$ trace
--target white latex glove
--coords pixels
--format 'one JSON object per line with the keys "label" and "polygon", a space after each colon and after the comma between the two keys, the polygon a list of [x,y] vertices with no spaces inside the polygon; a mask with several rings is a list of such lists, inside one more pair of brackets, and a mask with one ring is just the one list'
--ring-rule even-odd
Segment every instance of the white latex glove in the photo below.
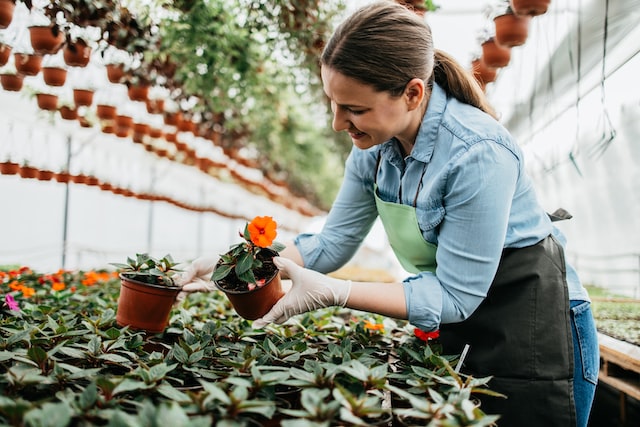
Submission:
{"label": "white latex glove", "polygon": [[174,276],[174,280],[175,284],[182,287],[181,291],[176,298],[176,302],[181,302],[190,294],[196,292],[211,292],[217,289],[215,285],[211,280],[212,273],[219,258],[218,256],[208,256],[196,259],[183,271]]}
{"label": "white latex glove", "polygon": [[272,308],[267,314],[253,322],[253,328],[258,329],[262,328],[270,323],[283,323],[292,316],[330,306],[345,306],[351,290],[351,281],[332,278],[328,276],[299,266],[289,259],[281,257],[274,257],[274,262],[283,273],[291,279],[292,284],[291,288]]}

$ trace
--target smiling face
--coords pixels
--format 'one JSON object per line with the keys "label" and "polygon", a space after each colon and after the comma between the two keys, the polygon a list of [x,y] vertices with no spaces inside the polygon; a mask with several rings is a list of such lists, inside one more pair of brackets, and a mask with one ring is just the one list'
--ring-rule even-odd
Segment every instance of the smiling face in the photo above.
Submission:
{"label": "smiling face", "polygon": [[400,96],[394,97],[388,92],[378,92],[372,86],[364,84],[324,65],[321,70],[324,91],[330,100],[333,113],[333,130],[338,131],[344,131],[348,132],[355,146],[362,149],[366,149],[385,142],[394,137],[400,140],[406,155],[410,152],[416,137],[424,109],[420,108],[424,95],[424,83],[419,79],[413,79],[409,82]]}

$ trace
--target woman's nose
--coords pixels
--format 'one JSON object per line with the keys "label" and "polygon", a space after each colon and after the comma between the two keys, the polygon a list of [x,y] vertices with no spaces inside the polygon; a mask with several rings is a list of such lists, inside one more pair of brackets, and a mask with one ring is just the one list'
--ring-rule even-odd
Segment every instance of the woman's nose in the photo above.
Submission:
{"label": "woman's nose", "polygon": [[348,121],[344,112],[341,112],[339,108],[333,108],[333,118],[332,125],[333,129],[337,132],[344,130],[349,129],[350,125],[349,121]]}

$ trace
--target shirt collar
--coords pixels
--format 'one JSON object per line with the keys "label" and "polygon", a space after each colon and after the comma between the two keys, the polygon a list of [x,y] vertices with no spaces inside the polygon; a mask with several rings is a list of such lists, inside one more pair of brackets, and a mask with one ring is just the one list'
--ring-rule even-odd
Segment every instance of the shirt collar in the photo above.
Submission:
{"label": "shirt collar", "polygon": [[[427,110],[424,116],[416,138],[415,144],[410,156],[417,160],[426,163],[430,162],[434,149],[438,131],[446,107],[447,99],[447,95],[443,88],[434,82],[430,97],[428,103]],[[382,144],[382,155],[394,163],[398,161],[404,162],[396,145],[395,138],[394,138]]]}

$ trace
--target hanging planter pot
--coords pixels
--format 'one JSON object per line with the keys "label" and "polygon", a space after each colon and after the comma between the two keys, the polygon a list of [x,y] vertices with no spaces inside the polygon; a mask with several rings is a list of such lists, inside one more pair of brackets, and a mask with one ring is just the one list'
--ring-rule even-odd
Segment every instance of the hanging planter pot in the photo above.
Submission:
{"label": "hanging planter pot", "polygon": [[10,175],[14,175],[19,173],[20,169],[20,164],[9,161],[4,161],[6,162],[0,163],[0,174]]}
{"label": "hanging planter pot", "polygon": [[104,104],[98,104],[96,107],[96,114],[99,119],[104,120],[115,120],[117,113],[117,109],[115,106]]}
{"label": "hanging planter pot", "polygon": [[37,54],[14,53],[15,65],[17,72],[26,76],[33,76],[37,75],[40,71],[42,66],[42,56]]}
{"label": "hanging planter pot", "polygon": [[0,43],[0,66],[3,66],[7,64],[12,50],[12,46],[2,43]]}
{"label": "hanging planter pot", "polygon": [[19,171],[19,175],[24,178],[36,178],[38,173],[38,169],[35,168],[27,165],[22,165]]}
{"label": "hanging planter pot", "polygon": [[62,119],[67,120],[77,120],[78,118],[78,113],[76,108],[72,108],[66,105],[59,107],[60,116],[61,114]]}
{"label": "hanging planter pot", "polygon": [[36,179],[42,181],[48,181],[53,179],[54,173],[53,171],[47,170],[38,170],[37,174]]}
{"label": "hanging planter pot", "polygon": [[164,109],[164,100],[162,99],[147,99],[146,102],[146,108],[148,113],[151,114],[159,114],[163,113]]}
{"label": "hanging planter pot", "polygon": [[124,65],[116,63],[110,63],[106,65],[107,77],[110,82],[116,84],[121,82],[124,75]]}
{"label": "hanging planter pot", "polygon": [[485,85],[496,80],[497,74],[497,69],[492,67],[488,67],[481,58],[477,58],[472,61],[472,71],[475,78],[484,90]]}
{"label": "hanging planter pot", "polygon": [[48,26],[33,26],[29,27],[31,45],[35,53],[42,54],[55,54],[60,50],[65,40],[65,35],[57,25],[50,25]]}
{"label": "hanging planter pot", "polygon": [[57,108],[58,97],[57,95],[44,93],[37,93],[36,96],[37,101],[37,105],[43,110],[48,111],[57,111],[58,107]]}
{"label": "hanging planter pot", "polygon": [[0,0],[0,29],[6,29],[11,24],[13,17],[15,9],[15,0]]}
{"label": "hanging planter pot", "polygon": [[149,87],[148,85],[130,85],[128,89],[128,95],[131,101],[137,101],[146,102],[148,97]]}
{"label": "hanging planter pot", "polygon": [[94,91],[87,89],[82,89],[74,88],[73,91],[73,95],[74,103],[78,106],[91,106],[93,102]]}
{"label": "hanging planter pot", "polygon": [[132,128],[133,124],[133,119],[131,116],[123,115],[116,115],[115,120],[116,126],[120,128],[124,128],[128,129]]}
{"label": "hanging planter pot", "polygon": [[92,50],[90,46],[88,46],[84,40],[78,39],[77,41],[66,44],[63,51],[63,57],[66,64],[70,66],[86,67],[89,62]]}
{"label": "hanging planter pot", "polygon": [[528,32],[531,16],[523,16],[517,15],[511,12],[498,16],[494,18],[495,32],[495,41],[498,45],[509,48],[523,45],[526,41],[528,36]]}
{"label": "hanging planter pot", "polygon": [[494,38],[491,38],[482,43],[482,59],[487,66],[497,68],[505,67],[509,64],[511,56],[511,52],[510,48],[503,47],[497,44]]}
{"label": "hanging planter pot", "polygon": [[551,0],[510,0],[511,7],[514,13],[518,15],[538,16],[544,14],[548,9]]}
{"label": "hanging planter pot", "polygon": [[4,90],[9,91],[13,91],[17,92],[21,90],[23,86],[24,76],[20,74],[0,74],[0,82]]}
{"label": "hanging planter pot", "polygon": [[70,181],[70,177],[71,177],[69,173],[65,171],[61,171],[59,172],[54,174],[53,179],[60,183],[67,183]]}
{"label": "hanging planter pot", "polygon": [[52,86],[58,87],[63,86],[66,80],[67,74],[67,70],[63,68],[59,67],[43,67],[42,70],[43,79],[47,85]]}

